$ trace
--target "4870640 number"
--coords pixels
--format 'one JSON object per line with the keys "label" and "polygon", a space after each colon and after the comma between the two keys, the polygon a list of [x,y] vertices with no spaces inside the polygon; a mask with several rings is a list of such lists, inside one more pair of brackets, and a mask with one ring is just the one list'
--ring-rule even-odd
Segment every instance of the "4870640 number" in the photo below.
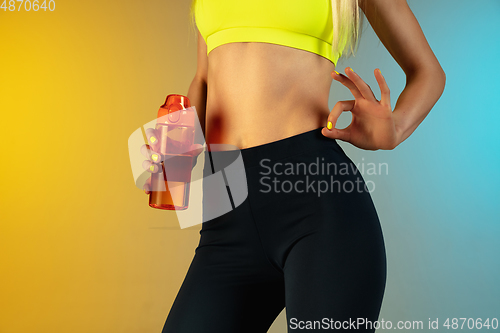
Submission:
{"label": "4870640 number", "polygon": [[4,0],[0,8],[6,11],[16,11],[16,6],[17,4],[17,11],[21,11],[22,9],[25,11],[37,11],[41,10],[46,11],[46,10],[53,11],[55,10],[55,0],[48,0],[50,1],[44,0],[41,4],[39,0],[35,0],[31,1],[32,0]]}

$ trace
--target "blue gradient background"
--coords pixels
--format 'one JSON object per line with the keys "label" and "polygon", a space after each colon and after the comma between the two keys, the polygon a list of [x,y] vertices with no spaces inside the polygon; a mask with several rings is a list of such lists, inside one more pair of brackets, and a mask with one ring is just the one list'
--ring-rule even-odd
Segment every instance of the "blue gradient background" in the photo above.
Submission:
{"label": "blue gradient background", "polygon": [[[372,196],[378,210],[385,237],[388,262],[388,277],[385,296],[380,317],[393,322],[400,320],[422,320],[427,327],[428,318],[439,319],[440,325],[447,318],[475,318],[500,317],[500,212],[500,130],[500,102],[498,74],[500,70],[500,1],[431,1],[413,0],[408,2],[447,76],[447,82],[443,95],[417,130],[393,151],[362,151],[345,142],[339,143],[355,163],[386,163],[390,166],[388,174],[365,176],[365,180],[372,180],[377,184]],[[406,77],[366,21],[365,28],[357,56],[338,63],[338,72],[350,65],[370,85],[379,99],[380,91],[372,73],[379,66],[391,90],[391,106],[395,106],[398,97],[404,87]],[[338,100],[353,99],[347,88],[332,87],[330,107]],[[342,129],[350,123],[350,114],[343,113],[337,127]]]}

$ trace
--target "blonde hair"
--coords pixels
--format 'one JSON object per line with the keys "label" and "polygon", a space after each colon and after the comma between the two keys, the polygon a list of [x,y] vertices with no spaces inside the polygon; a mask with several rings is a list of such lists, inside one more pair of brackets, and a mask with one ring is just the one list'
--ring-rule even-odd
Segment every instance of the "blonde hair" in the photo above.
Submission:
{"label": "blonde hair", "polygon": [[[355,56],[361,36],[364,15],[361,14],[359,2],[363,0],[330,0],[332,9],[333,33],[332,49],[333,55],[337,55],[342,52],[342,58],[347,58],[351,55]],[[194,11],[196,0],[192,0],[190,8],[189,20],[191,28],[196,32],[195,11]]]}
{"label": "blonde hair", "polygon": [[360,12],[359,3],[362,0],[331,0],[332,8],[333,32],[333,37],[332,50],[334,55],[342,52],[342,57],[347,58],[351,55],[355,56],[361,35],[363,20],[363,16]]}

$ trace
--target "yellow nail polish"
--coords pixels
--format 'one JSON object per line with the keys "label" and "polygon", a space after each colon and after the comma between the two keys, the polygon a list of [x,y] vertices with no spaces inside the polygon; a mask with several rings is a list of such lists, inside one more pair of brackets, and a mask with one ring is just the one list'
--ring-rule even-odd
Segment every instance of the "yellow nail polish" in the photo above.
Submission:
{"label": "yellow nail polish", "polygon": [[154,143],[158,140],[153,136],[150,137],[150,142],[153,143]]}
{"label": "yellow nail polish", "polygon": [[381,75],[381,70],[379,68],[378,70]]}
{"label": "yellow nail polish", "polygon": [[340,75],[340,73],[335,70],[334,72],[338,75]]}
{"label": "yellow nail polish", "polygon": [[332,129],[333,126],[331,122],[329,121],[328,120],[327,127],[329,130]]}
{"label": "yellow nail polish", "polygon": [[155,170],[154,165],[151,165],[150,167],[150,171],[153,172],[154,172],[154,168]]}
{"label": "yellow nail polish", "polygon": [[158,160],[158,155],[157,154],[153,154],[152,157],[153,160],[156,161]]}
{"label": "yellow nail polish", "polygon": [[348,68],[350,69],[350,71],[354,72],[352,68]]}

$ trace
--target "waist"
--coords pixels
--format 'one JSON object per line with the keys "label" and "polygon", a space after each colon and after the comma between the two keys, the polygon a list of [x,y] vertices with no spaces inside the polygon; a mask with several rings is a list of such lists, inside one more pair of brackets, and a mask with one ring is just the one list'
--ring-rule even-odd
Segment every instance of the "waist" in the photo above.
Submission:
{"label": "waist", "polygon": [[278,140],[260,145],[241,149],[214,151],[205,151],[205,173],[208,174],[214,173],[228,166],[241,155],[245,169],[257,167],[267,160],[277,161],[308,152],[312,152],[330,150],[334,150],[344,156],[346,155],[338,144],[336,140],[325,137],[321,132],[322,126],[302,133]]}
{"label": "waist", "polygon": [[268,143],[308,131],[325,125],[329,113],[328,100],[332,80],[330,73],[336,67],[327,59],[313,53],[285,46],[267,43],[229,43],[216,48],[209,54],[209,67],[206,112],[206,143],[225,143],[234,145],[241,149]]}
{"label": "waist", "polygon": [[305,107],[301,109],[293,109],[280,111],[272,110],[260,112],[255,112],[251,115],[246,114],[243,110],[237,110],[233,108],[228,108],[230,111],[214,114],[207,110],[206,129],[206,140],[207,144],[228,144],[241,149],[246,149],[274,142],[325,126],[329,112],[326,110],[315,109],[315,111]]}

